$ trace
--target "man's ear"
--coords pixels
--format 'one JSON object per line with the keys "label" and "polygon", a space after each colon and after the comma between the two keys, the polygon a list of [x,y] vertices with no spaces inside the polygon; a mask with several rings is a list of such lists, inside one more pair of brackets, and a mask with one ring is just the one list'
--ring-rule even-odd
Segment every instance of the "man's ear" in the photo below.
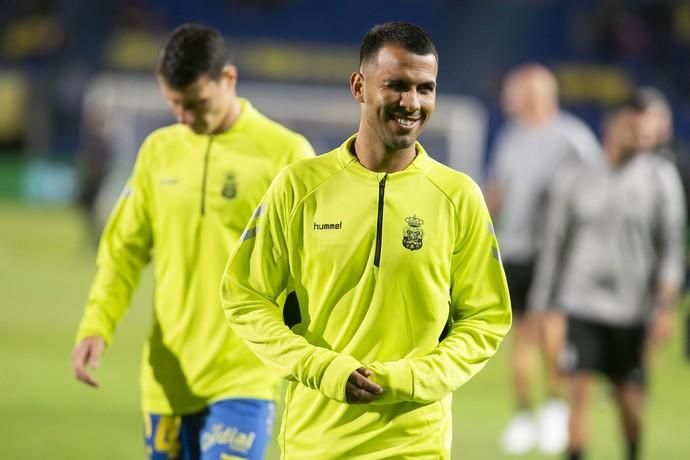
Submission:
{"label": "man's ear", "polygon": [[223,67],[222,74],[222,78],[227,81],[227,83],[234,87],[237,83],[238,73],[237,68],[233,65],[227,64]]}
{"label": "man's ear", "polygon": [[354,98],[360,103],[364,103],[364,75],[360,72],[352,72],[350,79],[350,86],[351,92]]}

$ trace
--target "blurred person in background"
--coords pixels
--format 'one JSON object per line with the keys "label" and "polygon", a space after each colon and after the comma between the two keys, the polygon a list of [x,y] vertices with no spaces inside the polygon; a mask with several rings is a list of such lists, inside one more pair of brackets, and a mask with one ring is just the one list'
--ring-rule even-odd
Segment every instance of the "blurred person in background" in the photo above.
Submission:
{"label": "blurred person in background", "polygon": [[[675,164],[682,182],[686,205],[686,244],[685,249],[686,277],[684,291],[686,298],[690,287],[690,280],[687,276],[690,272],[690,222],[687,221],[690,216],[690,171],[690,151],[674,137],[673,114],[669,102],[662,92],[652,87],[641,87],[637,93],[637,102],[643,110],[646,119],[645,128],[644,147],[666,158]],[[690,310],[686,313],[685,330],[685,356],[690,360]]]}
{"label": "blurred person in background", "polygon": [[155,288],[152,331],[143,353],[141,379],[146,442],[150,459],[175,459],[262,458],[270,436],[279,381],[227,326],[218,296],[218,288],[227,257],[276,173],[287,164],[314,155],[308,141],[262,115],[246,100],[236,95],[237,69],[229,63],[227,47],[218,31],[202,25],[186,24],[174,30],[160,52],[157,75],[161,90],[179,123],[156,130],[144,141],[129,181],[106,225],[98,252],[98,268],[78,331],[71,364],[77,379],[95,388],[99,385],[86,368],[99,366],[104,349],[111,341],[117,324],[125,313],[144,266],[154,258]]}
{"label": "blurred person in background", "polygon": [[[222,302],[231,326],[270,367],[289,379],[280,441],[283,459],[316,459],[451,458],[452,435],[452,393],[483,368],[509,330],[511,319],[509,296],[491,220],[479,187],[468,177],[434,161],[417,141],[435,109],[438,56],[429,34],[411,23],[388,23],[373,27],[364,37],[360,50],[360,67],[350,78],[351,93],[360,106],[360,129],[338,148],[319,157],[286,167],[275,180],[228,262],[222,285]],[[276,309],[281,293],[293,288],[299,300],[299,322],[289,329]]]}
{"label": "blurred person in background", "polygon": [[659,154],[675,164],[682,181],[686,203],[690,203],[690,155],[685,146],[674,137],[673,114],[669,102],[662,92],[652,87],[642,87],[637,91],[635,103],[642,111],[643,122],[641,140],[643,149]]}
{"label": "blurred person in background", "polygon": [[[557,170],[590,161],[600,155],[600,147],[593,133],[581,120],[559,109],[557,81],[552,72],[542,65],[530,63],[519,66],[508,73],[504,81],[502,104],[509,121],[499,132],[486,187],[487,204],[496,222],[496,229],[508,282],[515,321],[509,359],[516,404],[515,412],[502,434],[501,445],[505,452],[518,455],[537,447],[545,453],[558,453],[564,449],[567,441],[567,408],[563,378],[557,359],[563,347],[564,321],[561,312],[551,309],[531,311],[527,298],[532,283],[535,260],[538,254],[549,187]],[[535,347],[544,355],[547,399],[537,410],[532,401],[534,363],[530,358]]]}
{"label": "blurred person in background", "polygon": [[96,246],[100,239],[103,224],[97,209],[97,201],[111,164],[112,154],[111,148],[107,140],[107,124],[102,115],[93,112],[84,114],[83,129],[81,133],[81,145],[76,155],[75,161],[78,173],[78,192],[76,198],[76,203],[83,215],[87,234],[91,242]]}
{"label": "blurred person in background", "polygon": [[570,408],[568,458],[574,460],[583,458],[588,441],[588,414],[596,376],[602,373],[612,384],[627,448],[627,459],[639,459],[643,412],[646,342],[661,343],[667,340],[672,330],[673,308],[683,281],[683,233],[685,221],[685,203],[680,179],[673,165],[665,159],[642,151],[645,119],[637,107],[624,106],[606,117],[603,132],[604,156],[599,162],[559,173],[553,185],[544,237],[544,246],[540,254],[530,301],[532,305],[557,306],[567,314],[567,347],[564,354],[564,364],[570,380]]}

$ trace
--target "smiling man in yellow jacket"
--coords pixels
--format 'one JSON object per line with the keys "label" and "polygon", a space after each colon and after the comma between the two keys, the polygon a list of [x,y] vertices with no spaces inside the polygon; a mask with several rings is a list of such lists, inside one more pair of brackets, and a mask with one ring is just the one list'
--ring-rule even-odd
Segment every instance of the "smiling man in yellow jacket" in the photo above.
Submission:
{"label": "smiling man in yellow jacket", "polygon": [[[495,352],[512,323],[509,297],[494,232],[480,189],[469,177],[433,161],[416,140],[430,118],[435,105],[438,56],[429,35],[413,24],[390,23],[374,27],[363,39],[359,71],[351,75],[351,92],[362,108],[359,132],[334,151],[287,167],[276,178],[231,256],[221,286],[222,303],[232,328],[264,362],[290,380],[280,439],[284,459],[450,458],[452,436],[451,393],[475,375]],[[287,291],[297,294],[299,312],[280,312],[279,300]],[[283,318],[293,318],[288,327]]]}
{"label": "smiling man in yellow jacket", "polygon": [[154,131],[142,145],[133,174],[106,227],[98,252],[98,269],[79,328],[72,366],[78,379],[95,387],[97,383],[85,367],[98,364],[104,347],[111,341],[116,325],[127,309],[142,269],[153,256],[155,268],[155,294],[152,330],[143,354],[141,378],[143,410],[149,457],[154,460],[240,458],[261,459],[270,434],[278,380],[227,326],[216,291],[229,254],[275,175],[284,165],[314,155],[307,140],[261,115],[249,102],[236,96],[236,69],[229,64],[224,41],[217,31],[201,25],[187,24],[175,30],[161,52],[157,73],[162,92],[180,123]]}

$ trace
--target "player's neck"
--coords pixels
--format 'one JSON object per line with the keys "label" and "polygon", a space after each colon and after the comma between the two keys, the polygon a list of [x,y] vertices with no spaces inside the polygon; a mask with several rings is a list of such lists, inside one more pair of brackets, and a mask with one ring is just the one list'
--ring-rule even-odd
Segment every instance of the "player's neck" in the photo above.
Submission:
{"label": "player's neck", "polygon": [[217,130],[215,130],[213,134],[220,134],[225,132],[229,130],[234,124],[240,116],[242,111],[242,107],[237,97],[235,97],[230,100],[227,114],[219,126]]}
{"label": "player's neck", "polygon": [[395,150],[387,150],[384,144],[366,141],[360,134],[352,145],[353,153],[358,159],[361,164],[367,169],[374,172],[382,172],[391,173],[403,170],[409,166],[414,161],[416,154],[415,144],[403,149]]}
{"label": "player's neck", "polygon": [[548,107],[535,105],[525,115],[524,120],[527,124],[535,126],[539,126],[548,123],[556,117],[558,113],[558,108],[549,106]]}
{"label": "player's neck", "polygon": [[616,169],[619,168],[625,164],[637,154],[636,152],[627,151],[621,148],[617,147],[610,147],[604,149],[604,154],[605,158],[612,169]]}

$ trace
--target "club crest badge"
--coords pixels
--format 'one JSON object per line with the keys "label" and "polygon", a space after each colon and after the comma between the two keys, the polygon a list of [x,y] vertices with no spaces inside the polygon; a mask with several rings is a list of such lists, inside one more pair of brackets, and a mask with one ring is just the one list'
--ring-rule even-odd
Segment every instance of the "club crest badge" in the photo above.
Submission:
{"label": "club crest badge", "polygon": [[403,230],[402,246],[412,251],[418,250],[422,247],[424,234],[423,225],[424,221],[415,215],[405,218],[407,224]]}
{"label": "club crest badge", "polygon": [[227,173],[225,183],[222,190],[222,196],[229,199],[236,197],[237,193],[237,186],[236,179],[234,173]]}

